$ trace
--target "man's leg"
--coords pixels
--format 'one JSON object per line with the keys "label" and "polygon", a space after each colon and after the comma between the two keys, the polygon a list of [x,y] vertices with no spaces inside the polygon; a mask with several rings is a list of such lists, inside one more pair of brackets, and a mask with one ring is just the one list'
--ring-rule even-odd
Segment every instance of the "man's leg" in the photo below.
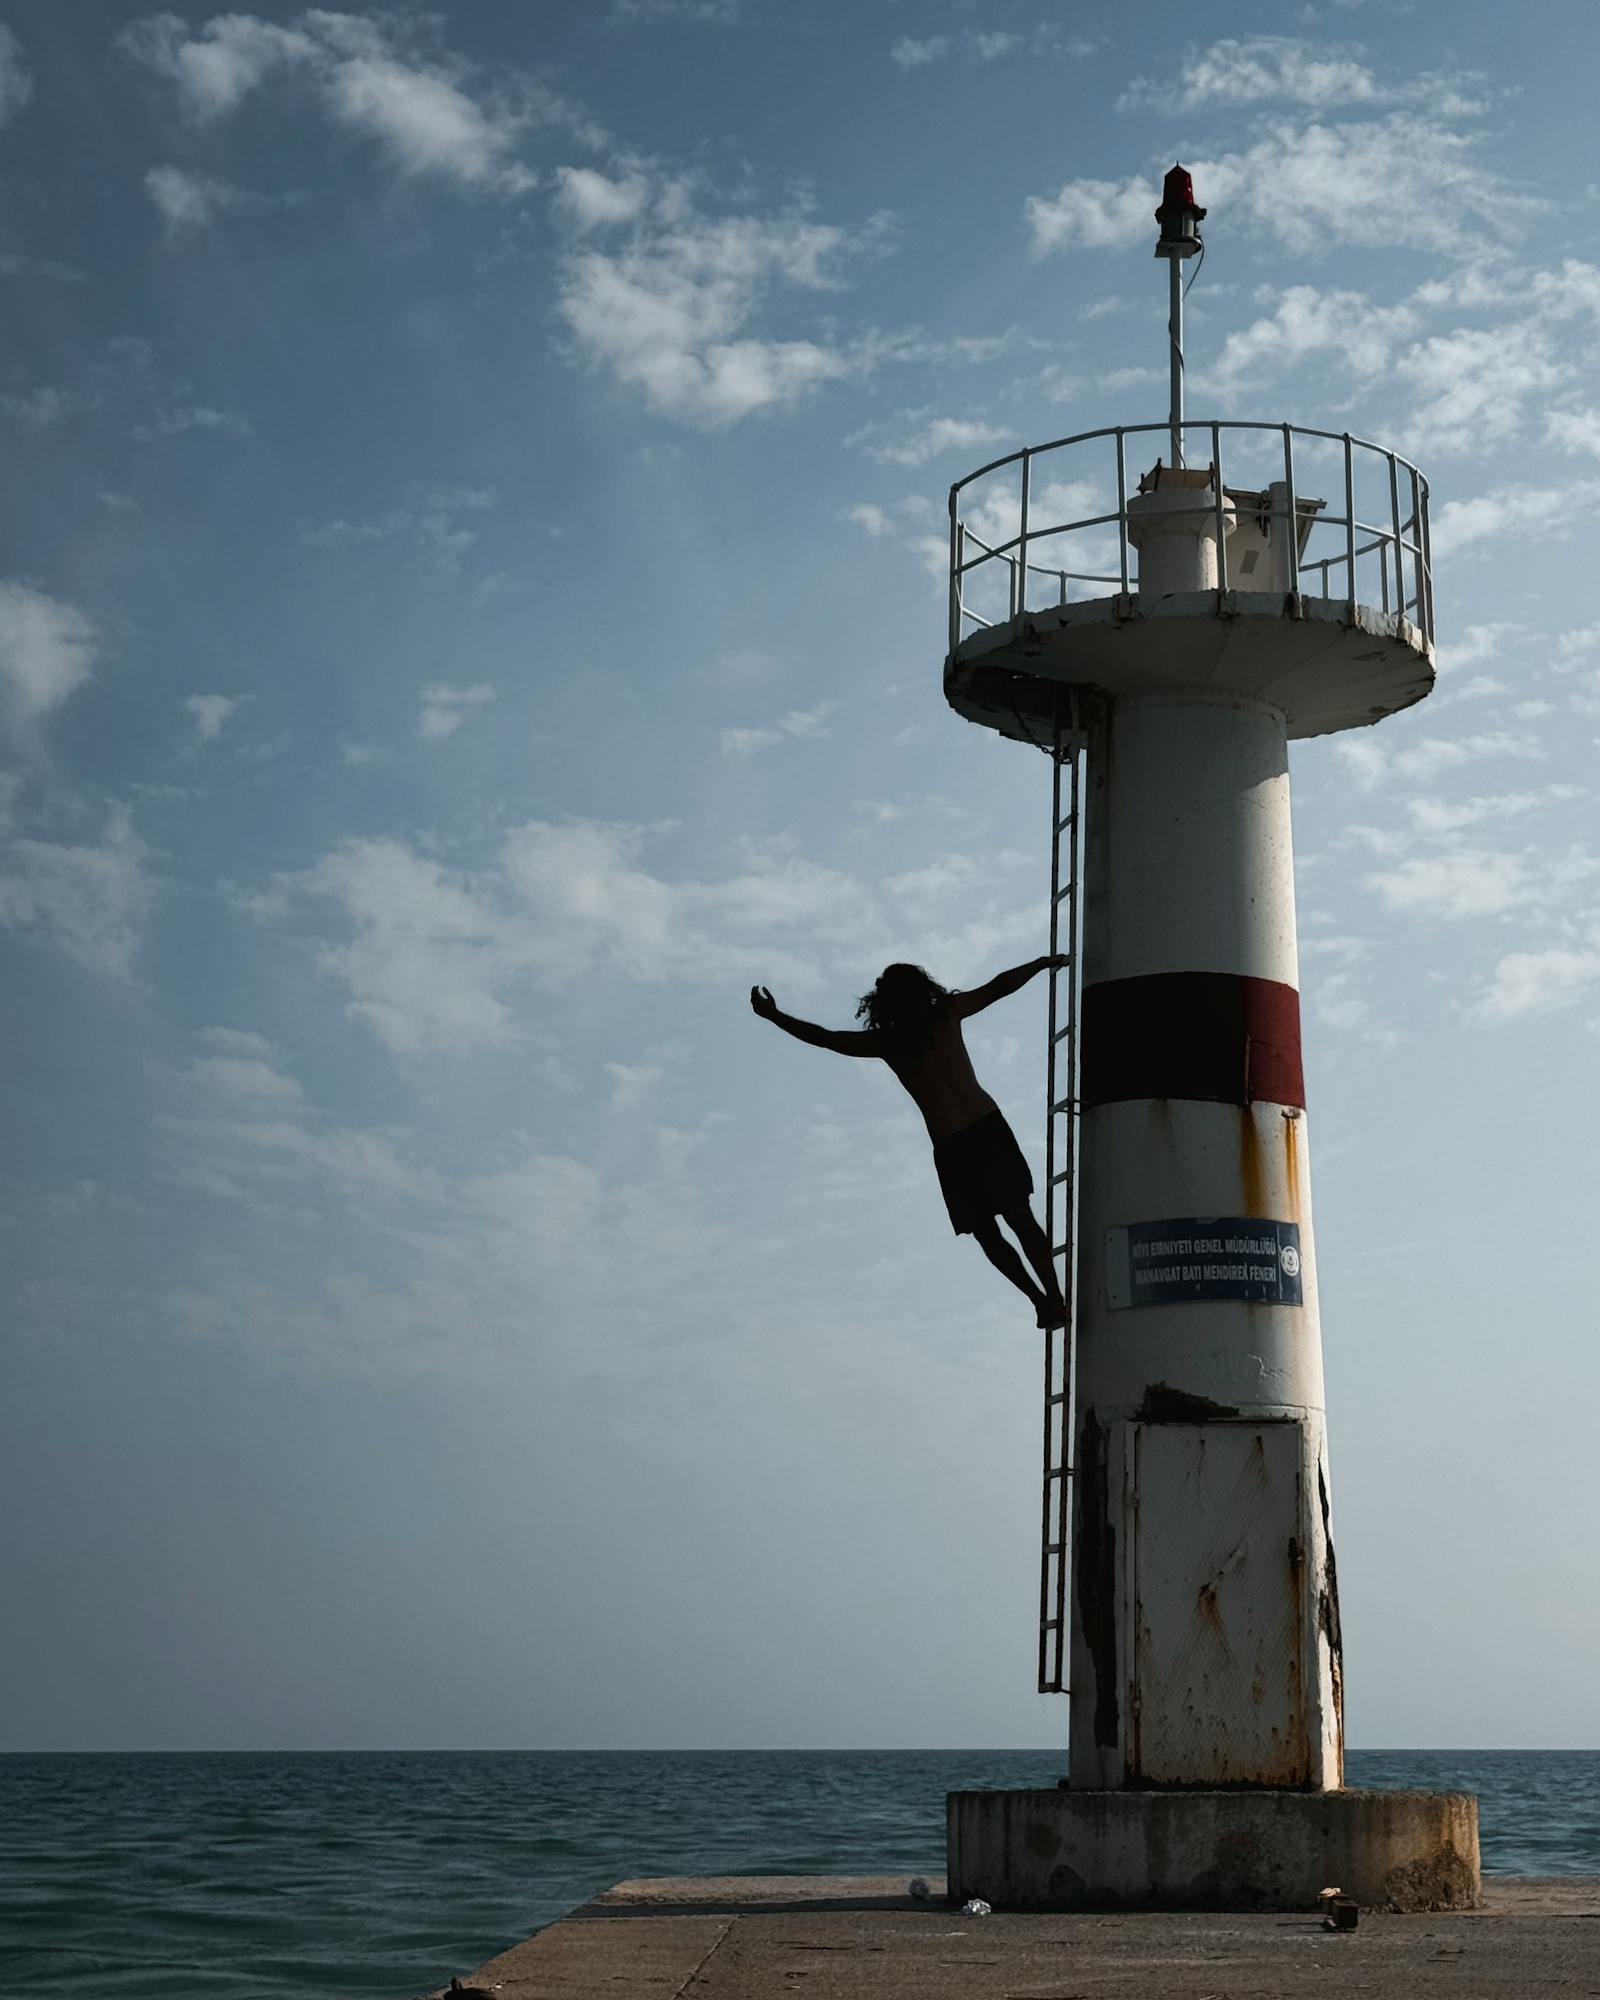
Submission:
{"label": "man's leg", "polygon": [[1048,1239],[1044,1230],[1036,1220],[1030,1207],[1024,1204],[1017,1209],[1006,1213],[1004,1218],[1038,1277],[1044,1298],[1052,1308],[1060,1307],[1064,1314],[1064,1304]]}
{"label": "man's leg", "polygon": [[984,1219],[973,1228],[974,1239],[994,1266],[1027,1297],[1037,1312],[1044,1307],[1045,1299],[1031,1281],[1019,1256],[1000,1231],[996,1218],[991,1216]]}

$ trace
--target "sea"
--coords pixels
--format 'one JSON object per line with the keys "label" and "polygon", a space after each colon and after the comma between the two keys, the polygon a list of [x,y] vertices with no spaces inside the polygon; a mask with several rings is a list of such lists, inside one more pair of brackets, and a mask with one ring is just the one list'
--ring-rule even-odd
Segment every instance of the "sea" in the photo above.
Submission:
{"label": "sea", "polygon": [[[935,1874],[943,1870],[943,1795],[952,1788],[1053,1786],[1063,1767],[1060,1751],[949,1751],[0,1755],[0,1992],[9,2000],[70,1993],[105,2000],[328,2000],[356,1994],[411,2000],[473,1967],[621,1878],[658,1874],[860,1873]],[[1350,1785],[1470,1790],[1479,1796],[1484,1869],[1515,1874],[1600,1873],[1600,1751],[1351,1751],[1346,1774]]]}

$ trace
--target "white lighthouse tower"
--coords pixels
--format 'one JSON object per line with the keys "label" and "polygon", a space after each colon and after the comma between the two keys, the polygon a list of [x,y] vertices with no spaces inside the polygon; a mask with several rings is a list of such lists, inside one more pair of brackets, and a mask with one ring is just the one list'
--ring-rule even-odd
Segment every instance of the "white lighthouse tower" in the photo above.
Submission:
{"label": "white lighthouse tower", "polygon": [[1469,1797],[1343,1789],[1343,1676],[1300,1027],[1288,743],[1375,722],[1424,698],[1434,682],[1427,481],[1404,457],[1349,435],[1270,421],[1188,420],[1183,399],[1182,278],[1205,214],[1178,166],[1164,185],[1157,254],[1170,264],[1171,401],[1166,423],[1111,427],[1011,454],[953,488],[947,700],[967,719],[1048,751],[1054,763],[1052,946],[1071,958],[1050,994],[1049,1220],[1075,1322],[1047,1343],[1039,1686],[1071,1693],[1069,1776],[1056,1792],[961,1793],[950,1798],[950,1891],[1005,1906],[1307,1906],[1326,1885],[1391,1907],[1460,1907],[1478,1896],[1477,1807]]}

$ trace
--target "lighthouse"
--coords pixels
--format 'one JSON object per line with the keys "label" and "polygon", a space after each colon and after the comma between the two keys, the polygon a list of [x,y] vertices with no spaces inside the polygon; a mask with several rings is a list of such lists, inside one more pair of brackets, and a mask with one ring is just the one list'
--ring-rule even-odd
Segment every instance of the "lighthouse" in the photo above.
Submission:
{"label": "lighthouse", "polygon": [[1048,754],[1053,769],[1051,948],[1069,961],[1052,979],[1047,1070],[1047,1207],[1072,1325],[1046,1338],[1039,1683],[1070,1696],[1067,1774],[1055,1792],[954,1793],[949,1801],[950,1892],[1009,1907],[1307,1907],[1330,1885],[1363,1902],[1410,1908],[1469,1907],[1479,1893],[1476,1802],[1463,1796],[1347,1790],[1343,1782],[1343,1663],[1300,1014],[1290,797],[1290,743],[1378,722],[1426,697],[1435,677],[1427,480],[1405,457],[1354,435],[1273,419],[1189,419],[1184,404],[1183,299],[1206,213],[1178,165],[1162,187],[1155,255],[1168,264],[1170,397],[1166,420],[1105,428],[1012,453],[953,488],[946,698],[961,717]]}

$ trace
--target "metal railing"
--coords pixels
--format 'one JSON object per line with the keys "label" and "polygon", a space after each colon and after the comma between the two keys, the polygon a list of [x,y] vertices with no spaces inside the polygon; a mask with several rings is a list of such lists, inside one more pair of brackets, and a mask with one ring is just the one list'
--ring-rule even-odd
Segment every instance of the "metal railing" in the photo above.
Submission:
{"label": "metal railing", "polygon": [[[1434,639],[1427,480],[1415,465],[1395,452],[1350,434],[1282,423],[1205,420],[1182,425],[1189,470],[1210,457],[1219,593],[1261,587],[1230,572],[1228,512],[1235,511],[1235,528],[1253,516],[1272,552],[1272,588],[1302,594],[1315,578],[1322,597],[1371,605],[1410,619],[1429,643]],[[1008,622],[1032,610],[1137,590],[1137,555],[1129,536],[1130,439],[1150,438],[1166,448],[1171,430],[1166,422],[1107,427],[1014,452],[973,472],[950,488],[950,653],[972,632]],[[1087,499],[1090,510],[1068,519],[1052,519],[1048,500],[1064,496]],[[1326,483],[1335,495],[1309,502],[1305,489]],[[1297,485],[1296,444],[1309,479]],[[1161,510],[1145,505],[1140,514],[1147,521]],[[1256,504],[1239,510],[1241,495]]]}

